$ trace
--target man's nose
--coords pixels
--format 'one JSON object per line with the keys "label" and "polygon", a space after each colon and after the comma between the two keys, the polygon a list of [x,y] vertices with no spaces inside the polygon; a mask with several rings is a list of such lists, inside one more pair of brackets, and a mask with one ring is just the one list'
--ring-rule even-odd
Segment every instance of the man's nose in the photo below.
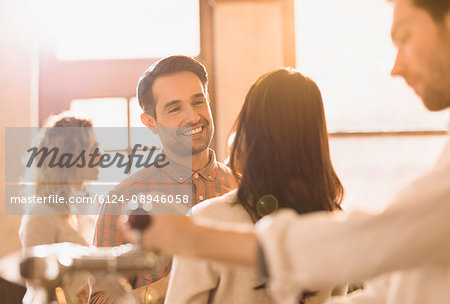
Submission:
{"label": "man's nose", "polygon": [[188,107],[185,120],[186,123],[196,124],[197,123],[200,121],[200,116],[198,112],[191,106],[192,107]]}
{"label": "man's nose", "polygon": [[393,66],[391,70],[391,76],[401,76],[404,74],[404,70],[402,60],[400,53],[397,53],[396,59]]}

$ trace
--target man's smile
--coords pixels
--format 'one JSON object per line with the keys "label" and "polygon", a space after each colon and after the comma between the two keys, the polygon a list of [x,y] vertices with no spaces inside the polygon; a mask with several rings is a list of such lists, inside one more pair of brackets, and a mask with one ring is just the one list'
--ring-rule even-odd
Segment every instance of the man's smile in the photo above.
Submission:
{"label": "man's smile", "polygon": [[199,133],[203,131],[204,127],[202,126],[198,126],[200,127],[197,127],[188,131],[182,133],[182,135],[187,136],[192,136]]}

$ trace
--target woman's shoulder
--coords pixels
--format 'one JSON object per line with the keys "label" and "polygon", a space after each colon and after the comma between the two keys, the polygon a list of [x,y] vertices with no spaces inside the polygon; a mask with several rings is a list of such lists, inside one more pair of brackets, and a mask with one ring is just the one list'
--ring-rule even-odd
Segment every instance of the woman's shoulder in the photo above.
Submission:
{"label": "woman's shoulder", "polygon": [[53,214],[31,215],[26,214],[22,216],[21,221],[21,225],[19,226],[23,229],[26,228],[30,229],[34,229],[37,227],[47,227],[54,226],[59,223],[63,221],[63,219],[62,215]]}
{"label": "woman's shoulder", "polygon": [[57,231],[57,226],[61,219],[61,215],[23,215],[21,221],[18,233],[23,246],[24,247],[34,246],[44,244],[50,243],[54,242],[56,237]]}
{"label": "woman's shoulder", "polygon": [[251,222],[251,218],[249,216],[246,210],[237,201],[237,190],[234,190],[221,196],[209,199],[205,201],[194,206],[192,210],[192,216],[199,218],[211,219],[218,220],[234,222]]}
{"label": "woman's shoulder", "polygon": [[217,209],[227,209],[231,208],[236,201],[236,197],[237,189],[220,196],[208,199],[194,206],[192,210],[193,215],[198,216],[204,215],[208,213]]}

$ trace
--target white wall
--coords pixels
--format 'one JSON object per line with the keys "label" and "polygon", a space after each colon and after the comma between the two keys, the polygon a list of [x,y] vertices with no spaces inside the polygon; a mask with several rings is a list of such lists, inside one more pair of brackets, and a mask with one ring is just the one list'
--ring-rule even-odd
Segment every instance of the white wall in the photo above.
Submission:
{"label": "white wall", "polygon": [[33,38],[30,32],[30,28],[22,21],[26,20],[21,9],[22,1],[4,0],[0,0],[0,186],[0,230],[0,257],[18,250],[21,248],[17,233],[21,217],[17,215],[5,215],[4,189],[5,179],[5,142],[5,127],[24,126],[37,126],[37,109],[35,84],[36,79],[31,75],[35,75],[36,70],[33,61]]}
{"label": "white wall", "polygon": [[261,2],[217,2],[215,10],[215,68],[216,90],[216,139],[218,160],[223,161],[225,157],[225,147],[228,134],[241,108],[248,90],[253,82],[261,75],[276,68],[283,66],[282,14],[281,1]]}

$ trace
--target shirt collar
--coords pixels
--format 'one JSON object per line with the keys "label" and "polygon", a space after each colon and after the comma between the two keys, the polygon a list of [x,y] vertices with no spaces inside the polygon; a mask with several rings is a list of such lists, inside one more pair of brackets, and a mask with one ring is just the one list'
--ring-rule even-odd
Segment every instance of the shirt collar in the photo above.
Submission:
{"label": "shirt collar", "polygon": [[191,181],[192,176],[196,174],[200,175],[204,178],[209,181],[214,181],[216,177],[219,167],[216,160],[215,152],[211,149],[208,148],[209,154],[209,162],[205,167],[200,170],[194,171],[179,164],[173,161],[169,160],[169,165],[162,168],[163,171],[174,180],[180,183],[186,182],[187,181]]}
{"label": "shirt collar", "polygon": [[196,173],[200,174],[202,177],[209,181],[214,181],[216,177],[219,168],[218,164],[216,160],[215,152],[211,149],[208,148],[209,154],[209,161],[207,165],[202,169],[198,171],[194,172],[193,170],[192,174],[194,175]]}

